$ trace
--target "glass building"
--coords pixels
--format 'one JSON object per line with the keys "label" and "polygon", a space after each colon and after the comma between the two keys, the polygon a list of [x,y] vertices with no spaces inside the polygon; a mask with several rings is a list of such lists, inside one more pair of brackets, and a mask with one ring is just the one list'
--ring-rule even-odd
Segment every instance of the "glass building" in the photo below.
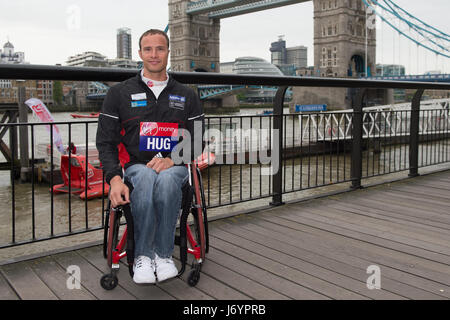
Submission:
{"label": "glass building", "polygon": [[[232,71],[235,74],[241,75],[276,76],[284,76],[284,74],[274,65],[261,58],[248,56],[246,57],[241,57],[236,59],[233,66]],[[273,88],[264,86],[260,86],[258,87],[252,87],[247,90],[245,96],[245,102],[273,102],[276,92],[277,88]]]}

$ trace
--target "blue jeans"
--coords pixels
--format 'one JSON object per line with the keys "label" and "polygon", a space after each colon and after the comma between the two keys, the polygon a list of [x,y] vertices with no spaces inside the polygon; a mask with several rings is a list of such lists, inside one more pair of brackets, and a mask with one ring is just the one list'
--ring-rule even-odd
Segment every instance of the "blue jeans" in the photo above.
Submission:
{"label": "blue jeans", "polygon": [[182,187],[188,178],[188,169],[184,166],[174,166],[158,173],[142,164],[135,164],[126,169],[125,176],[133,185],[133,190],[130,195],[131,209],[134,221],[135,257],[142,255],[147,256],[154,260],[156,252],[161,258],[167,258],[171,256],[174,248],[174,242],[176,225],[181,206],[182,194]]}

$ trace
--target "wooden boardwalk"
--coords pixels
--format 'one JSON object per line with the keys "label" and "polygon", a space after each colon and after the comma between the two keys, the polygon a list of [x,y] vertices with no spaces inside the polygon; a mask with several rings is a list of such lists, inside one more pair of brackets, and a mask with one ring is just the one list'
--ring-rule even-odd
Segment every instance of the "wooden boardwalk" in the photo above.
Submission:
{"label": "wooden boardwalk", "polygon": [[[450,170],[389,184],[298,203],[293,203],[255,213],[210,222],[210,250],[202,270],[200,281],[196,287],[189,287],[184,279],[175,279],[158,285],[140,286],[134,284],[125,266],[119,271],[119,286],[111,291],[106,291],[99,285],[99,279],[107,269],[101,246],[97,246],[7,265],[0,266],[0,299],[233,299],[243,300],[250,299],[450,299]],[[81,271],[81,289],[68,290],[67,285],[68,274],[65,269],[71,265],[78,265]],[[373,273],[367,273],[367,268],[373,265],[380,267],[380,289],[368,289],[367,280]]]}

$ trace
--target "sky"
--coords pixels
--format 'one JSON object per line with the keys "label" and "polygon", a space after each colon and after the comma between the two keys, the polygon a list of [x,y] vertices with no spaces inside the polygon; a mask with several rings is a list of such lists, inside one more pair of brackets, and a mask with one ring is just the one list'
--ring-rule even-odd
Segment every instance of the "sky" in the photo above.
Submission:
{"label": "sky", "polygon": [[[68,57],[87,51],[96,51],[110,58],[116,58],[116,33],[118,28],[125,27],[131,28],[133,59],[138,60],[138,39],[143,32],[151,28],[164,29],[168,22],[168,0],[162,0],[67,0],[17,0],[13,1],[1,0],[0,5],[0,47],[8,40],[14,45],[16,51],[24,52],[26,61],[32,64],[40,64],[49,65],[60,64],[64,65]],[[221,19],[220,44],[220,62],[228,62],[242,56],[257,56],[270,62],[270,44],[283,34],[288,47],[303,45],[308,48],[308,65],[313,65],[313,6],[311,1],[225,19]],[[432,70],[439,70],[450,73],[450,59],[442,59],[417,48],[390,31],[387,27],[381,27],[377,32],[378,37],[377,54],[377,63],[401,63],[414,74]],[[448,15],[450,8],[450,0],[393,0],[401,7],[443,32],[450,33],[450,26],[448,22]]]}

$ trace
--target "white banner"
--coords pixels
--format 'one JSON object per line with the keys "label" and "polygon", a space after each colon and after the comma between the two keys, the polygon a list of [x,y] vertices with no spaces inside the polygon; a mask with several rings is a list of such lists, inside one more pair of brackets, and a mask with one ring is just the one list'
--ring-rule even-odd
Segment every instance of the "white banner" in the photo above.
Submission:
{"label": "white banner", "polygon": [[[24,102],[31,108],[35,115],[37,115],[42,122],[54,122],[54,119],[50,113],[46,106],[41,100],[35,98],[31,98]],[[53,141],[56,146],[58,150],[61,154],[65,154],[65,151],[63,145],[62,139],[58,128],[56,125],[52,125],[53,133]],[[50,125],[46,125],[48,132],[50,132]]]}

